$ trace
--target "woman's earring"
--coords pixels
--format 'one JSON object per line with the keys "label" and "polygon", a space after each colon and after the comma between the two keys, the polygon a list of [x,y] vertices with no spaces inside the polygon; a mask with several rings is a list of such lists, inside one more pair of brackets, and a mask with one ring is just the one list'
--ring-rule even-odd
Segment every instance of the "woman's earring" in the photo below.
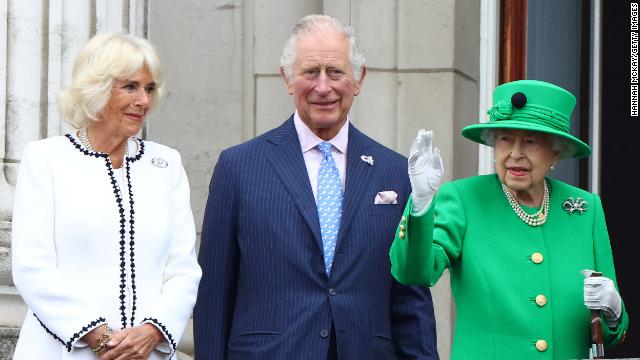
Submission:
{"label": "woman's earring", "polygon": [[552,171],[555,169],[554,165],[551,165],[550,167],[550,171],[551,169]]}

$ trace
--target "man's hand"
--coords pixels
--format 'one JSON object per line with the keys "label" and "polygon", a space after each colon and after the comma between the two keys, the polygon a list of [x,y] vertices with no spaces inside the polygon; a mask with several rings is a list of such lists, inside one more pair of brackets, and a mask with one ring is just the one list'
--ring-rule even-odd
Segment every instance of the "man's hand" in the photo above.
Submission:
{"label": "man's hand", "polygon": [[412,187],[412,204],[413,202],[412,214],[418,216],[423,214],[428,208],[434,196],[440,185],[444,174],[444,170],[440,153],[438,148],[432,146],[432,142],[433,132],[424,129],[420,129],[412,145],[408,162],[408,172]]}
{"label": "man's hand", "polygon": [[154,326],[150,324],[142,324],[142,325],[113,332],[112,338],[108,345],[109,350],[103,352],[99,354],[99,360],[110,360],[114,359],[119,360],[146,360],[154,349],[164,338],[160,331]]}

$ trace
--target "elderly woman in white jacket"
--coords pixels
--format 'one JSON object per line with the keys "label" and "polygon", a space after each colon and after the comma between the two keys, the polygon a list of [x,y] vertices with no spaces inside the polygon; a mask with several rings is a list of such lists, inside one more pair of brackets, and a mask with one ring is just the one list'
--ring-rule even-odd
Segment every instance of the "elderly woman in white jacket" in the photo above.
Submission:
{"label": "elderly woman in white jacket", "polygon": [[61,112],[76,131],[69,134],[29,143],[24,150],[15,193],[12,236],[12,256],[14,281],[28,308],[13,359],[160,359],[175,358],[175,350],[192,312],[201,272],[195,257],[195,229],[189,199],[189,185],[178,152],[168,147],[135,137],[163,87],[161,68],[156,51],[145,39],[117,34],[101,34],[93,37],[76,58],[70,86],[59,94],[58,103]]}

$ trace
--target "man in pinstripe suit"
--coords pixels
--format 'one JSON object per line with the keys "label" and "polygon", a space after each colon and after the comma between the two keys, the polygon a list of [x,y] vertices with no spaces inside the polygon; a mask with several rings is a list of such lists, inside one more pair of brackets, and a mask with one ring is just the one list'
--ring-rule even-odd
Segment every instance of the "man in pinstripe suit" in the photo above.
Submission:
{"label": "man in pinstripe suit", "polygon": [[[435,326],[429,289],[403,286],[391,278],[388,253],[398,221],[411,190],[407,172],[407,159],[373,141],[349,123],[348,113],[354,98],[360,92],[366,71],[351,28],[328,16],[309,15],[296,24],[283,52],[281,72],[288,92],[294,99],[297,111],[280,126],[252,140],[223,151],[214,170],[204,220],[199,258],[203,273],[194,314],[195,349],[197,359],[437,359]],[[333,198],[325,201],[328,192]]]}

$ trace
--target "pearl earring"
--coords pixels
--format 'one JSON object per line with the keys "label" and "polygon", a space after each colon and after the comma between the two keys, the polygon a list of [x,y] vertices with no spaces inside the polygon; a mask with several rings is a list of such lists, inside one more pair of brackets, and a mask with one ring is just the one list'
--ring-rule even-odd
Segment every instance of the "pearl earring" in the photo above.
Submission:
{"label": "pearl earring", "polygon": [[550,167],[550,171],[551,169],[552,171],[555,169],[554,165],[551,165]]}

